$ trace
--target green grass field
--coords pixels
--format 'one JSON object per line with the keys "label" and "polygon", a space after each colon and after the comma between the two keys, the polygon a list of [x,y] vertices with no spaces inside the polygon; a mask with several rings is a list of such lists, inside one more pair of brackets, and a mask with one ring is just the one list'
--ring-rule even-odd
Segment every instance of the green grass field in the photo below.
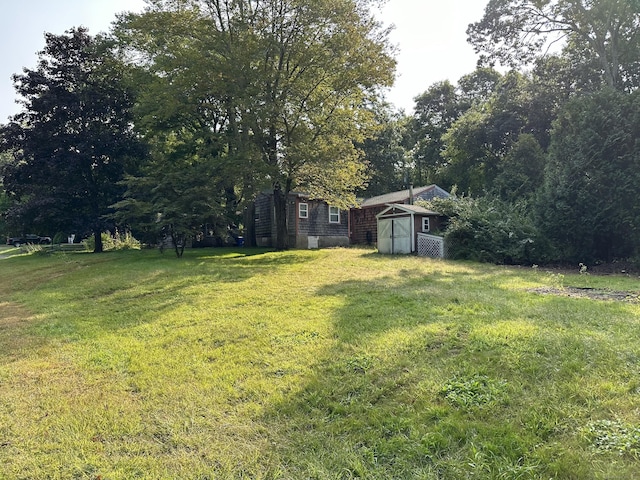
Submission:
{"label": "green grass field", "polygon": [[[640,327],[639,278],[630,276],[603,276],[549,273],[543,269],[515,268],[380,255],[365,249],[275,252],[247,249],[208,249],[187,251],[182,259],[152,251],[20,255],[18,249],[0,251],[0,478],[5,479],[444,479],[640,479]],[[562,295],[569,286],[629,292],[631,301],[597,300]],[[543,295],[531,289],[551,286],[561,295]]]}

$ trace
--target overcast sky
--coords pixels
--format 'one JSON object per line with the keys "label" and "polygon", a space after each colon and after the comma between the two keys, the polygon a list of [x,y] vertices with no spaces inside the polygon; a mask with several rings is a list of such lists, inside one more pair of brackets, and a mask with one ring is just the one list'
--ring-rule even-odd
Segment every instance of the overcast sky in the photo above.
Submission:
{"label": "overcast sky", "polygon": [[[381,13],[381,19],[387,24],[396,25],[390,39],[399,47],[396,85],[389,93],[388,99],[398,107],[410,114],[413,109],[413,98],[424,91],[435,82],[447,79],[455,82],[463,75],[475,69],[476,57],[470,45],[466,43],[466,29],[468,24],[480,19],[488,0],[389,0]],[[21,72],[23,67],[34,68],[37,61],[37,54],[44,46],[44,31],[59,34],[72,27],[81,25],[86,26],[91,34],[108,30],[117,13],[127,10],[140,11],[144,6],[144,0],[0,0],[3,4],[0,19],[0,41],[2,53],[0,59],[0,123],[5,123],[8,116],[17,113],[19,107],[15,102],[16,97],[11,78],[12,74]]]}

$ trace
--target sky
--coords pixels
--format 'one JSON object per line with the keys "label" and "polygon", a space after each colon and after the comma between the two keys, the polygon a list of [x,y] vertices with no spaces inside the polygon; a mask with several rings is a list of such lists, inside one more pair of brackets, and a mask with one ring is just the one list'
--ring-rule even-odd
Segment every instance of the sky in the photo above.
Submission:
{"label": "sky", "polygon": [[[481,19],[487,0],[389,0],[379,13],[382,23],[395,27],[389,38],[397,48],[397,75],[394,87],[388,91],[387,99],[398,108],[410,114],[413,110],[414,98],[429,88],[433,83],[444,80],[455,82],[462,76],[475,70],[476,58],[472,48],[466,41],[466,29],[468,24]],[[125,11],[142,11],[145,0],[0,0],[3,5],[0,20],[0,43],[2,47],[0,57],[0,123],[6,123],[8,117],[18,112],[20,107],[15,103],[16,97],[11,76],[16,73],[21,73],[23,68],[34,68],[37,63],[37,52],[43,49],[45,32],[61,34],[70,28],[82,25],[88,28],[91,35],[108,30],[117,13]]]}

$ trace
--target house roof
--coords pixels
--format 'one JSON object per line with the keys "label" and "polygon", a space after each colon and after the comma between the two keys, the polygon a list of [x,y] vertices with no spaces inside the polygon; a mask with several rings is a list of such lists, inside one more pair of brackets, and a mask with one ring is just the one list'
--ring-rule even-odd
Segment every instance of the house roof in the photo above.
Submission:
{"label": "house roof", "polygon": [[[366,199],[361,204],[361,208],[391,204],[408,203],[410,198],[411,190],[407,188],[406,190],[398,191]],[[435,184],[426,186],[413,188],[413,193],[414,199],[427,199],[435,197],[449,197],[450,194]]]}

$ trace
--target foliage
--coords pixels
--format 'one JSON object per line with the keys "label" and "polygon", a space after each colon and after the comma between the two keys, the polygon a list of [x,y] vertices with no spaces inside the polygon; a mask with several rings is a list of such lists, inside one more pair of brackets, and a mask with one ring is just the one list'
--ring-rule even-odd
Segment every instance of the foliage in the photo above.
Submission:
{"label": "foliage", "polygon": [[629,455],[637,458],[640,454],[640,426],[634,425],[626,424],[617,420],[600,420],[589,423],[584,430],[585,437],[595,448],[601,451],[618,453],[621,455]]}
{"label": "foliage", "polygon": [[[102,232],[101,236],[102,238],[103,249],[106,251],[129,250],[139,250],[141,247],[141,243],[128,231],[123,233],[117,230],[113,233],[109,232]],[[92,251],[94,250],[94,237],[90,237],[83,241],[87,250]]]}
{"label": "foliage", "polygon": [[[486,100],[473,102],[468,109],[443,132],[440,139],[442,164],[440,168],[439,181],[444,185],[457,185],[460,191],[481,194],[486,191],[503,193],[506,197],[528,195],[542,183],[538,177],[544,160],[542,151],[534,143],[547,145],[553,110],[551,105],[557,98],[540,90],[531,76],[512,71],[501,77]],[[521,135],[525,135],[527,144],[519,143]],[[513,174],[519,178],[512,179]]]}
{"label": "foliage", "polygon": [[599,93],[575,99],[567,103],[555,124],[543,191],[540,195],[539,210],[540,222],[546,235],[559,247],[562,259],[566,261],[591,263],[595,261],[630,257],[636,254],[640,238],[640,228],[637,223],[640,193],[640,151],[636,135],[640,128],[640,93],[627,94],[606,90]]}
{"label": "foliage", "polygon": [[150,161],[140,169],[139,175],[126,177],[123,183],[127,188],[123,199],[114,205],[116,212],[114,216],[120,224],[129,225],[133,232],[146,243],[161,245],[170,238],[177,255],[181,256],[188,240],[210,228],[214,230],[227,229],[230,224],[237,222],[236,211],[238,204],[233,185],[233,173],[228,171],[225,155],[214,151],[199,151],[198,142],[185,132],[179,139],[174,135],[162,142],[152,142],[152,152]]}
{"label": "foliage", "polygon": [[[274,190],[279,249],[286,248],[286,198],[292,188],[299,188],[336,206],[343,207],[355,203],[354,190],[364,184],[366,177],[361,151],[355,146],[366,138],[372,121],[371,112],[366,108],[368,100],[377,97],[378,87],[391,84],[394,64],[386,43],[387,34],[369,11],[370,0],[272,0],[266,1],[242,0],[237,2],[192,0],[151,1],[146,11],[123,19],[118,29],[122,42],[143,57],[157,87],[150,99],[173,98],[160,118],[173,121],[170,128],[177,131],[195,124],[224,135],[229,157],[239,175],[234,180],[247,189],[246,198],[251,198],[266,182]],[[173,115],[181,112],[180,99],[187,99],[187,116]]]}
{"label": "foliage", "polygon": [[552,248],[538,230],[533,218],[529,204],[526,200],[519,203],[505,202],[496,197],[487,196],[475,198],[469,197],[442,199],[434,199],[426,204],[427,208],[440,213],[448,217],[448,223],[444,232],[451,258],[464,259],[501,264],[524,264],[543,263],[551,259]]}
{"label": "foliage", "polygon": [[484,103],[489,100],[494,93],[502,77],[499,71],[492,68],[482,67],[477,67],[476,70],[468,74],[464,75],[458,80],[457,85],[458,94],[464,110],[476,105]]}
{"label": "foliage", "polygon": [[[530,289],[547,286],[548,278],[527,269],[406,257],[387,258],[362,248],[273,252],[256,249],[188,250],[180,263],[146,250],[117,252],[101,257],[80,253],[62,253],[43,256],[19,255],[0,260],[0,275],[12,281],[0,283],[0,422],[2,475],[8,478],[219,479],[331,478],[406,479],[410,478],[585,479],[639,478],[640,466],[634,453],[620,455],[619,449],[636,429],[638,391],[637,363],[640,353],[639,304],[536,294]],[[594,287],[637,292],[637,277],[591,275]],[[619,439],[608,449],[595,447],[591,438],[605,438],[600,432]],[[586,280],[575,271],[566,275],[566,284],[579,286]],[[444,388],[466,400],[455,405],[442,394]],[[619,426],[599,424],[599,419],[613,419]]]}
{"label": "foliage", "polygon": [[392,111],[389,105],[377,105],[373,110],[378,127],[370,138],[366,138],[361,146],[367,165],[368,182],[361,190],[362,196],[371,197],[400,190],[407,184],[409,167],[409,155],[405,146],[407,138],[407,124],[409,117],[403,116]]}
{"label": "foliage", "polygon": [[6,213],[10,206],[10,202],[9,198],[6,193],[2,179],[2,173],[4,166],[10,162],[11,158],[10,153],[0,151],[0,240],[9,235],[9,229],[7,224]]}
{"label": "foliage", "polygon": [[485,60],[489,62],[498,61],[506,65],[515,66],[530,62],[556,43],[568,38],[570,48],[577,45],[587,63],[593,58],[604,83],[611,88],[624,89],[637,88],[638,38],[636,34],[640,24],[640,7],[636,0],[581,0],[577,1],[563,0],[540,1],[534,0],[493,0],[488,3],[482,20],[470,25],[467,31],[469,40],[477,51],[486,54]]}
{"label": "foliage", "polygon": [[[491,0],[486,7],[483,18],[468,27],[469,41],[482,56],[477,70],[460,78],[456,87],[447,81],[436,83],[416,99],[416,111],[410,122],[416,173],[425,172],[432,182],[475,196],[492,195],[514,205],[497,209],[501,214],[478,223],[458,224],[466,243],[473,237],[473,248],[462,254],[464,258],[482,258],[499,262],[527,258],[542,262],[548,260],[593,262],[637,257],[638,234],[637,149],[632,132],[637,132],[637,90],[640,85],[639,35],[640,5],[636,0],[565,1]],[[519,209],[526,231],[518,240],[536,237],[536,254],[509,247],[511,226],[473,232],[481,223],[503,225],[500,215],[509,219]],[[532,65],[531,71],[513,70],[501,75],[491,68],[496,62],[516,68]],[[503,252],[496,257],[482,252]],[[537,214],[534,222],[527,208]],[[489,241],[490,245],[479,243],[479,238]]]}
{"label": "foliage", "polygon": [[416,105],[410,128],[414,142],[413,153],[415,164],[412,181],[417,185],[421,185],[432,182],[437,182],[445,163],[441,155],[443,147],[443,136],[453,123],[464,111],[455,88],[449,81],[435,83],[415,99]]}
{"label": "foliage", "polygon": [[440,394],[452,405],[457,407],[466,409],[476,407],[495,406],[498,402],[503,400],[505,393],[506,382],[493,380],[484,375],[480,375],[476,374],[468,378],[464,377],[456,377],[448,381],[441,389]]}
{"label": "foliage", "polygon": [[11,199],[8,215],[22,226],[53,231],[68,230],[96,234],[96,252],[101,251],[100,232],[110,224],[104,218],[123,190],[118,183],[131,159],[144,153],[131,127],[132,90],[126,85],[126,74],[110,43],[103,38],[92,38],[84,28],[78,28],[61,35],[45,34],[45,48],[40,54],[38,67],[13,77],[17,93],[22,96],[23,111],[14,116],[1,130],[1,149],[12,153],[15,158],[3,168],[4,185]]}
{"label": "foliage", "polygon": [[520,134],[518,138],[499,166],[499,171],[494,182],[494,190],[503,200],[516,202],[523,199],[532,200],[543,183],[546,157],[540,145],[532,134]]}

